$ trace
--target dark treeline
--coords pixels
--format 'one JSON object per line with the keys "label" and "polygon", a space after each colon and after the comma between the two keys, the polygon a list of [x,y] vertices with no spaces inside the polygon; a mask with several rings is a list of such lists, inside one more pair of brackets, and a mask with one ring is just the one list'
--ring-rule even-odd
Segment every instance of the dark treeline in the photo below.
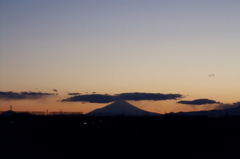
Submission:
{"label": "dark treeline", "polygon": [[170,116],[152,117],[126,117],[122,116],[116,117],[98,117],[76,116],[45,116],[23,115],[18,114],[12,117],[0,116],[0,144],[1,156],[4,158],[40,158],[42,159],[51,158],[105,158],[177,158],[181,157],[188,158],[239,158],[240,151],[240,117],[231,117],[227,116],[219,118],[211,118],[203,116],[199,117]]}

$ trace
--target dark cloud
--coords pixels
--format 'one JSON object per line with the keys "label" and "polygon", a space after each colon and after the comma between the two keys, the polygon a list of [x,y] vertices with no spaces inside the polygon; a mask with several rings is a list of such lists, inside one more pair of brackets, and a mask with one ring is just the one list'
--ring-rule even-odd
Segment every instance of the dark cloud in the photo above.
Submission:
{"label": "dark cloud", "polygon": [[93,94],[89,95],[80,95],[72,97],[65,99],[62,100],[62,102],[83,102],[98,103],[107,103],[112,102],[116,100],[115,98],[116,98],[115,96],[107,95],[96,94]]}
{"label": "dark cloud", "polygon": [[213,100],[207,99],[198,99],[190,101],[185,101],[183,100],[176,103],[178,103],[190,105],[197,105],[212,104],[220,104],[220,102],[217,102]]}
{"label": "dark cloud", "polygon": [[154,101],[161,100],[171,100],[171,99],[175,100],[181,98],[183,98],[183,95],[179,94],[170,94],[152,93],[140,93],[137,92],[133,93],[123,93],[114,95],[102,94],[98,94],[80,95],[76,95],[76,96],[61,100],[63,101],[61,102],[81,102],[100,103],[106,103],[113,102],[119,100],[130,100],[134,101],[147,100],[156,100]]}
{"label": "dark cloud", "polygon": [[169,94],[153,93],[140,93],[136,92],[134,93],[122,93],[117,96],[120,98],[126,100],[138,101],[143,100],[169,100],[173,99],[175,100],[179,98],[183,98],[183,96],[179,94]]}
{"label": "dark cloud", "polygon": [[54,92],[58,92],[58,90],[54,89],[53,90]]}
{"label": "dark cloud", "polygon": [[82,94],[80,93],[68,93],[68,95],[74,95],[77,96]]}
{"label": "dark cloud", "polygon": [[38,99],[48,96],[52,95],[56,95],[58,94],[50,93],[34,92],[23,92],[19,93],[10,91],[8,92],[1,92],[0,90],[0,99],[7,100],[14,100],[29,99]]}

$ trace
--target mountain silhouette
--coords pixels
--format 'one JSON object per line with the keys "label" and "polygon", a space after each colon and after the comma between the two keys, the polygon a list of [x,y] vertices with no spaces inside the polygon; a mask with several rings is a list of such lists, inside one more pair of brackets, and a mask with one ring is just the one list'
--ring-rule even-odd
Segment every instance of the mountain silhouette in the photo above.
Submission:
{"label": "mountain silhouette", "polygon": [[85,115],[96,116],[117,116],[121,115],[126,116],[157,116],[161,115],[161,114],[149,112],[136,107],[129,103],[124,100],[119,100],[121,101],[117,101],[102,108],[97,109],[90,112]]}
{"label": "mountain silhouette", "polygon": [[202,116],[217,117],[222,117],[227,115],[231,116],[235,116],[240,115],[240,104],[239,106],[232,108],[225,109],[221,110],[213,109],[215,110],[203,111],[198,111],[186,112],[170,113],[168,114],[171,115],[176,115],[191,116]]}

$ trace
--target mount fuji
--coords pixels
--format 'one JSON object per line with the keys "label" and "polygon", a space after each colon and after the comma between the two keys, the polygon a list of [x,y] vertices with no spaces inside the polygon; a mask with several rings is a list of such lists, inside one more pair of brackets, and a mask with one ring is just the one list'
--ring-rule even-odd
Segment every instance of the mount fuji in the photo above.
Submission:
{"label": "mount fuji", "polygon": [[119,101],[117,101],[102,108],[97,109],[90,112],[85,115],[92,116],[117,116],[121,115],[126,116],[160,116],[161,114],[149,112],[136,107],[129,103],[123,100]]}

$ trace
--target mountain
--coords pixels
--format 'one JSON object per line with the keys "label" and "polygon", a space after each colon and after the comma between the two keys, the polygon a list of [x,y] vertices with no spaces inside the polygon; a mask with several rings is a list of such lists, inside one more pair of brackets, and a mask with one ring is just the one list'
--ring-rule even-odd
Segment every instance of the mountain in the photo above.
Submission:
{"label": "mountain", "polygon": [[171,115],[177,115],[192,116],[202,116],[217,117],[222,117],[227,115],[231,116],[235,116],[240,115],[240,104],[239,106],[232,108],[220,110],[214,109],[215,110],[204,111],[200,111],[186,112],[170,113],[168,114]]}
{"label": "mountain", "polygon": [[121,115],[128,116],[157,116],[161,115],[161,114],[149,112],[143,110],[134,106],[127,102],[123,100],[119,101],[117,101],[102,108],[98,109],[95,110],[86,114],[86,115],[95,116],[117,116]]}

